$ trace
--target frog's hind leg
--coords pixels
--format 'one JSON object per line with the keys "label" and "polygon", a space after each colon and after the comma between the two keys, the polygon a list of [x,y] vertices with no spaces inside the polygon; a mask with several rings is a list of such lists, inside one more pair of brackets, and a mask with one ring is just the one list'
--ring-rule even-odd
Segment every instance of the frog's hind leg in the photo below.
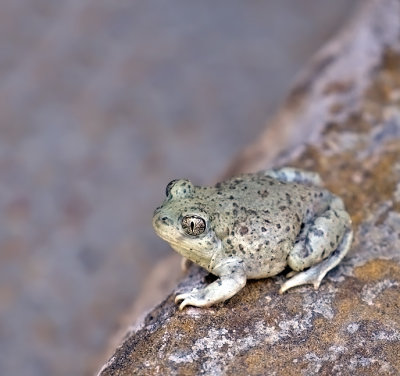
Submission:
{"label": "frog's hind leg", "polygon": [[313,284],[314,289],[318,289],[319,285],[326,274],[332,269],[339,264],[350,248],[352,240],[353,234],[352,230],[348,229],[345,234],[339,246],[329,258],[303,272],[298,273],[291,278],[283,284],[279,292],[281,294],[290,288],[307,284]]}
{"label": "frog's hind leg", "polygon": [[317,186],[322,186],[322,181],[320,177],[317,173],[303,170],[291,167],[284,167],[279,169],[273,169],[264,171],[264,174],[277,180],[285,182],[290,182],[299,183]]}
{"label": "frog's hind leg", "polygon": [[[293,287],[308,284],[313,284],[314,288],[317,289],[325,275],[332,269],[339,264],[350,248],[352,240],[353,234],[351,227],[351,221],[346,211],[342,209],[342,203],[340,199],[336,199],[331,208],[315,219],[314,223],[301,233],[298,241],[288,257],[288,265],[295,271],[299,272],[283,284],[279,292],[282,293]],[[301,271],[307,268],[309,270]]]}

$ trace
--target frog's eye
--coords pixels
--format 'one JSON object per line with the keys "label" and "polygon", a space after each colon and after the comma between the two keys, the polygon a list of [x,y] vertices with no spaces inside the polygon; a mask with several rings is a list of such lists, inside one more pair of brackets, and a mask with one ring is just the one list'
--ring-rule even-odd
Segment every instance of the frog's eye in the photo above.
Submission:
{"label": "frog's eye", "polygon": [[190,215],[183,217],[183,218],[181,222],[182,226],[182,227],[185,233],[189,235],[196,236],[201,234],[205,231],[206,225],[206,223],[204,219],[196,215]]}
{"label": "frog's eye", "polygon": [[166,196],[168,197],[170,193],[172,187],[178,180],[179,179],[175,179],[171,181],[167,184],[166,189]]}

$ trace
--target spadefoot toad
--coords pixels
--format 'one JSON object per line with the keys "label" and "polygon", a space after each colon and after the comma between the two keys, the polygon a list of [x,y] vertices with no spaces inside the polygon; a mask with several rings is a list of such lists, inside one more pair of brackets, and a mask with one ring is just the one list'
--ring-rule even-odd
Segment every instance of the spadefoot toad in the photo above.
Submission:
{"label": "spadefoot toad", "polygon": [[167,186],[165,199],[161,206],[154,211],[153,226],[157,234],[166,241],[178,252],[186,258],[206,269],[220,278],[203,289],[177,295],[176,302],[182,301],[179,308],[189,305],[200,307],[207,307],[230,298],[245,286],[247,279],[256,279],[274,276],[283,271],[288,265],[291,269],[290,278],[280,287],[280,294],[296,285],[313,284],[316,290],[327,272],[336,266],[349,250],[352,240],[351,220],[341,199],[322,187],[320,177],[315,173],[287,167],[256,173],[244,174],[219,183],[212,187],[195,186],[189,180],[173,180]]}

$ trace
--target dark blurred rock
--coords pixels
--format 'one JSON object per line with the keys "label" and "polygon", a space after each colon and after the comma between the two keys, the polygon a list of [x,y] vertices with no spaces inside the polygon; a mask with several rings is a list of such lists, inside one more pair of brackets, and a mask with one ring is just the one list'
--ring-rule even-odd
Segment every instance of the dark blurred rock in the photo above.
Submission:
{"label": "dark blurred rock", "polygon": [[[180,312],[173,301],[175,292],[206,284],[207,273],[195,266],[177,289],[147,315],[140,325],[130,332],[100,374],[104,375],[317,375],[400,375],[400,89],[400,0],[378,0],[369,2],[348,29],[317,55],[301,84],[296,87],[266,135],[295,132],[313,133],[309,143],[298,148],[292,154],[278,157],[279,162],[318,171],[329,189],[343,197],[354,222],[355,238],[351,252],[337,268],[328,274],[317,292],[308,286],[294,289],[283,295],[277,293],[284,280],[284,276],[248,282],[244,289],[228,301],[206,309],[190,307]],[[237,160],[235,171],[269,167],[271,160],[270,145],[278,140],[266,136]]]}

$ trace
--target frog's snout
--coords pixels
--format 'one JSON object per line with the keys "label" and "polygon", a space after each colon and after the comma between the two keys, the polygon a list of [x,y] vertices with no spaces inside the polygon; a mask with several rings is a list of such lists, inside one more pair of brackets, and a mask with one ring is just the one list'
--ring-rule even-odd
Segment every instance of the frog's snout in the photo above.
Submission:
{"label": "frog's snout", "polygon": [[154,228],[156,229],[162,226],[165,226],[172,225],[173,222],[172,219],[162,213],[161,212],[161,208],[157,208],[154,213],[153,219],[152,222]]}

